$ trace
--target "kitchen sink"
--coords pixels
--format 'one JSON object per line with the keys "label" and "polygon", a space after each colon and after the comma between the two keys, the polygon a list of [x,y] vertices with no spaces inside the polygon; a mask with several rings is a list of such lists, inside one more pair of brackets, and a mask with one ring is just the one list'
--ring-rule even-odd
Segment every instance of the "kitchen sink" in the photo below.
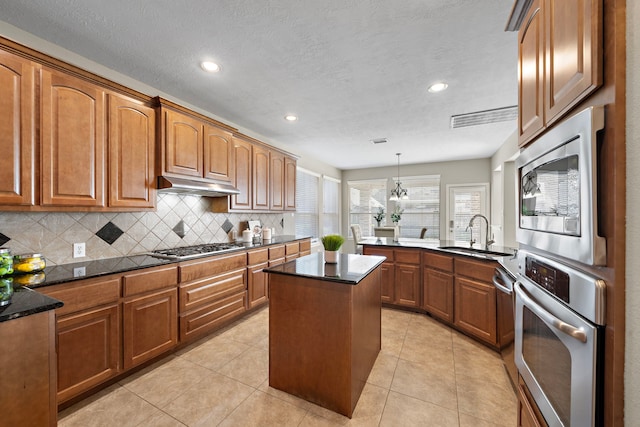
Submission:
{"label": "kitchen sink", "polygon": [[513,254],[509,253],[487,250],[480,249],[476,248],[459,246],[442,246],[438,248],[452,252],[461,253],[467,255],[473,255],[485,257],[508,256],[513,256]]}

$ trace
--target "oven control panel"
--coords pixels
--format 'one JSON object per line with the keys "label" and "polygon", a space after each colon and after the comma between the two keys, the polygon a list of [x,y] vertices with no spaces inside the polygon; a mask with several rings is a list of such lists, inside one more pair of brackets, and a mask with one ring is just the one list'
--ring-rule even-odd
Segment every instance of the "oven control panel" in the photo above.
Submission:
{"label": "oven control panel", "polygon": [[569,275],[563,271],[527,256],[526,261],[525,275],[540,286],[566,303],[570,303],[569,288]]}

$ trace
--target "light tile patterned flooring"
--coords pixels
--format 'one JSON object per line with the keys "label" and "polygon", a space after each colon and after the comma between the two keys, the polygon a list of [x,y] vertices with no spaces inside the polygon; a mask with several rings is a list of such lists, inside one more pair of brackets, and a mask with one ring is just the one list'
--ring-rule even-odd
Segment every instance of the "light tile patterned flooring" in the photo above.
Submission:
{"label": "light tile patterned flooring", "polygon": [[424,315],[387,309],[382,310],[382,349],[351,419],[272,388],[268,384],[268,308],[265,308],[133,375],[60,413],[59,427],[126,426],[340,426],[456,426],[465,427],[506,426],[516,426],[516,398],[498,354]]}

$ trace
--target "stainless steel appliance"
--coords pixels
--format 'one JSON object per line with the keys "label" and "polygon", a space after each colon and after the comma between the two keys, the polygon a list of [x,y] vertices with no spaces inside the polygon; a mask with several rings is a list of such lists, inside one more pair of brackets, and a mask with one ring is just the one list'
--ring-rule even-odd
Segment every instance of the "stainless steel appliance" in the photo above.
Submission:
{"label": "stainless steel appliance", "polygon": [[521,151],[516,163],[519,173],[519,222],[516,232],[517,242],[590,265],[604,265],[606,261],[606,240],[598,235],[597,211],[598,207],[597,186],[598,164],[598,132],[604,128],[604,108],[594,106],[584,110],[559,124]]}
{"label": "stainless steel appliance", "polygon": [[602,426],[602,373],[605,315],[605,285],[603,281],[576,269],[539,255],[521,250],[518,252],[519,276],[514,286],[515,294],[515,360],[520,374],[549,426]]}
{"label": "stainless steel appliance", "polygon": [[504,362],[506,371],[515,389],[518,382],[517,377],[517,371],[514,354],[515,347],[514,338],[514,301],[513,288],[516,278],[504,266],[504,262],[515,263],[510,258],[500,262],[503,266],[496,268],[493,279],[493,283],[497,290],[497,305],[499,329],[503,338],[500,351]]}
{"label": "stainless steel appliance", "polygon": [[156,250],[151,252],[150,255],[159,258],[184,260],[197,257],[222,253],[245,248],[245,245],[234,243],[211,243],[209,244],[205,244],[167,249]]}

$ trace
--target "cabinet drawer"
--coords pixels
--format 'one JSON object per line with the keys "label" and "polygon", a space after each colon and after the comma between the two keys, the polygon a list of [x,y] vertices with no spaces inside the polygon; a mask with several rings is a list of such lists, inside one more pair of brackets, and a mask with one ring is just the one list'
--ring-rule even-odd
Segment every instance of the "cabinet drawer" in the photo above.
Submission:
{"label": "cabinet drawer", "polygon": [[492,262],[484,263],[471,261],[461,258],[455,258],[455,270],[456,274],[465,276],[489,283],[492,283],[495,268],[498,266],[497,262]]}
{"label": "cabinet drawer", "polygon": [[282,258],[286,257],[285,256],[285,248],[284,245],[270,247],[268,247],[269,255],[269,260],[274,260]]}
{"label": "cabinet drawer", "polygon": [[120,276],[108,278],[90,279],[68,283],[40,289],[37,290],[42,293],[57,299],[63,302],[64,306],[56,310],[56,315],[60,316],[90,308],[96,307],[111,303],[118,302],[120,295]]}
{"label": "cabinet drawer", "polygon": [[226,297],[232,294],[243,292],[246,290],[246,269],[241,269],[217,276],[204,279],[180,285],[180,314],[197,307]]}
{"label": "cabinet drawer", "polygon": [[449,272],[453,272],[454,268],[453,256],[442,255],[430,252],[425,252],[423,255],[423,262],[425,267],[430,267],[441,270]]}
{"label": "cabinet drawer", "polygon": [[197,260],[188,261],[180,264],[179,268],[180,274],[180,282],[186,282],[212,276],[241,268],[247,267],[247,259],[246,252],[240,252],[224,256],[218,256]]}
{"label": "cabinet drawer", "polygon": [[223,299],[195,310],[186,315],[180,317],[180,341],[186,341],[201,336],[217,328],[239,316],[245,311],[245,298],[246,292],[231,295]]}
{"label": "cabinet drawer", "polygon": [[272,267],[283,264],[285,262],[285,258],[283,257],[284,258],[272,259],[269,260],[268,265],[270,267]]}
{"label": "cabinet drawer", "polygon": [[394,263],[394,250],[392,249],[379,247],[365,246],[363,252],[366,255],[374,255],[383,256],[387,257],[386,262]]}
{"label": "cabinet drawer", "polygon": [[402,250],[396,249],[394,251],[395,263],[413,264],[420,265],[420,256],[421,252],[419,249],[411,250]]}
{"label": "cabinet drawer", "polygon": [[299,252],[299,242],[293,242],[291,243],[287,243],[285,246],[285,252],[287,256],[291,255],[296,254]]}
{"label": "cabinet drawer", "polygon": [[310,251],[311,247],[311,241],[309,240],[304,240],[299,242],[299,249],[301,252],[306,251]]}
{"label": "cabinet drawer", "polygon": [[178,279],[178,267],[175,265],[165,267],[143,270],[132,274],[128,274],[123,277],[123,296],[128,296],[136,294],[164,288],[177,285]]}
{"label": "cabinet drawer", "polygon": [[269,255],[269,250],[266,248],[262,249],[254,250],[247,252],[248,265],[253,265],[263,263],[268,261]]}

